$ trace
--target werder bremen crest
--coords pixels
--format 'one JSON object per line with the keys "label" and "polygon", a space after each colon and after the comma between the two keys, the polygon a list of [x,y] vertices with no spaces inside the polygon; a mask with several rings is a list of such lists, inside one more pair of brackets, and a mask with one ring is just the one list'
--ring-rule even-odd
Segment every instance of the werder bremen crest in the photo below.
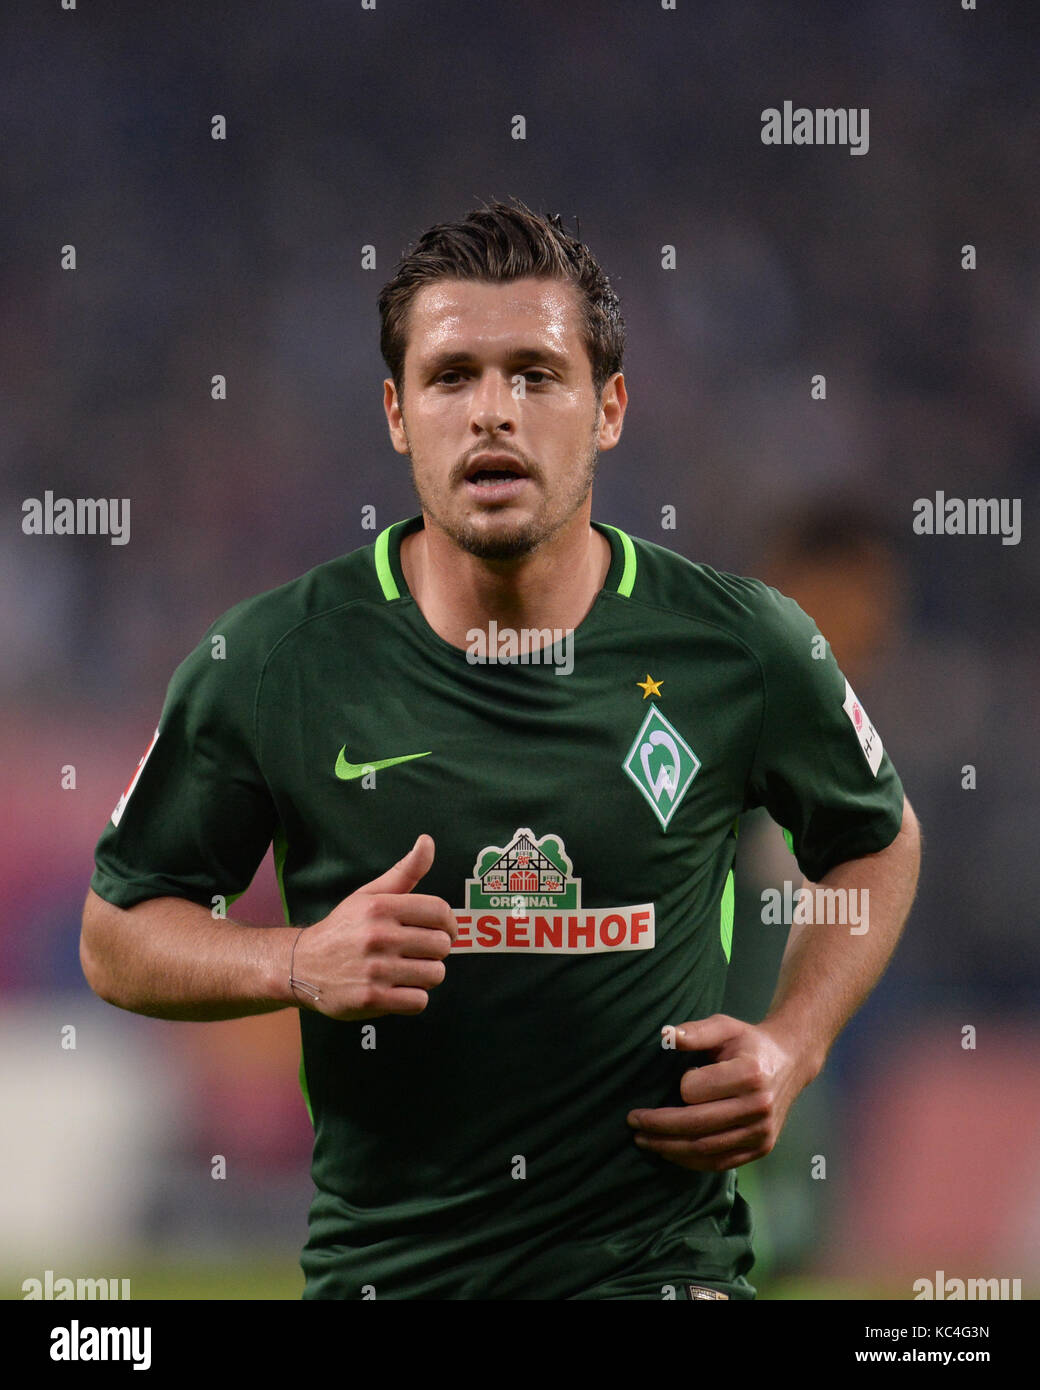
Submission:
{"label": "werder bremen crest", "polygon": [[622,766],[624,770],[640,789],[665,830],[701,765],[700,761],[678,731],[655,706],[648,713]]}
{"label": "werder bremen crest", "polygon": [[459,928],[453,951],[525,952],[582,954],[592,952],[651,949],[654,945],[654,904],[584,910],[581,903],[581,879],[575,876],[561,836],[548,833],[539,839],[530,828],[520,827],[506,846],[487,846],[478,853],[472,877],[466,881],[466,908],[453,910]]}

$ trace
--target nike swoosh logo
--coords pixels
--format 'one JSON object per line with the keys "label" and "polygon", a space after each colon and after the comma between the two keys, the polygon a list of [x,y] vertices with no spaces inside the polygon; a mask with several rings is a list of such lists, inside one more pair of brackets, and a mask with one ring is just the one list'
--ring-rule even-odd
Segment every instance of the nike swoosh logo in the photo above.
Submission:
{"label": "nike swoosh logo", "polygon": [[364,763],[350,763],[345,758],[345,746],[340,750],[335,767],[335,776],[342,780],[351,780],[362,776],[367,773],[376,771],[415,759],[431,755],[430,751],[406,755]]}

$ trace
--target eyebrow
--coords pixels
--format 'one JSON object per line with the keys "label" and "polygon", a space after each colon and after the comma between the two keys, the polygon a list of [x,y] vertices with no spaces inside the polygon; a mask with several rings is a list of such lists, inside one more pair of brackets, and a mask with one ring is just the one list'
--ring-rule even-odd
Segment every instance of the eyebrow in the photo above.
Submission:
{"label": "eyebrow", "polygon": [[[569,358],[548,348],[536,347],[515,347],[506,352],[506,360],[511,363],[530,362],[544,363],[562,370],[569,366]],[[474,359],[473,353],[465,350],[455,350],[438,353],[420,362],[420,372],[434,374],[454,366],[470,364]]]}

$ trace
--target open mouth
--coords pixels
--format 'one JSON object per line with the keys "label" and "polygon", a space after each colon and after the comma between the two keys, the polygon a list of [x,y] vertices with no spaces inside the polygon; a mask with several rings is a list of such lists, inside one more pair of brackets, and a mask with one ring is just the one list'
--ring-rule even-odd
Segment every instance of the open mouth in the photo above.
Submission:
{"label": "open mouth", "polygon": [[506,503],[518,497],[528,487],[530,480],[526,475],[496,470],[477,470],[473,476],[466,479],[466,488],[470,496],[478,502],[490,505]]}
{"label": "open mouth", "polygon": [[468,482],[484,487],[494,486],[500,484],[523,480],[525,475],[519,472],[506,469],[481,468],[466,478]]}
{"label": "open mouth", "polygon": [[529,480],[523,463],[510,455],[488,455],[474,457],[467,469],[465,479],[466,486],[474,495],[478,494],[486,500],[506,500],[522,490]]}

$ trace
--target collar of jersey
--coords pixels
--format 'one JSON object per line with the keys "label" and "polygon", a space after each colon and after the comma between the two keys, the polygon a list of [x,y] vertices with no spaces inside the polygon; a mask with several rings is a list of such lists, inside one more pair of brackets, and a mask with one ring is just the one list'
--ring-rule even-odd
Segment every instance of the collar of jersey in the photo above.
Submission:
{"label": "collar of jersey", "polygon": [[[389,601],[412,597],[406,582],[400,560],[400,549],[403,538],[423,526],[422,513],[390,525],[377,538],[373,546],[376,574],[384,596]],[[626,533],[605,523],[592,522],[593,526],[606,536],[611,548],[611,563],[601,592],[616,593],[624,598],[630,596],[635,582],[637,562],[635,548],[631,539]]]}

